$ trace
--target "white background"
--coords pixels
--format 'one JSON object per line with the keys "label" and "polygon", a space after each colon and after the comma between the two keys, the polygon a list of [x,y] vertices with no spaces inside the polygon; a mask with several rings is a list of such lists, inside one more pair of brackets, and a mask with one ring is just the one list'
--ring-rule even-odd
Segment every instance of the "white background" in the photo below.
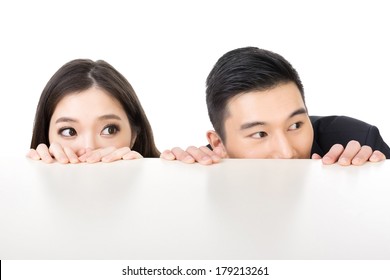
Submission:
{"label": "white background", "polygon": [[128,79],[137,93],[153,127],[157,145],[162,150],[176,146],[201,145],[206,144],[205,132],[211,128],[205,104],[205,79],[218,58],[228,51],[238,47],[255,46],[278,52],[291,62],[300,74],[306,91],[306,99],[310,114],[316,115],[348,115],[378,126],[385,140],[389,143],[390,135],[388,112],[390,49],[389,31],[390,23],[388,4],[384,1],[253,1],[156,1],[44,1],[0,1],[0,118],[2,122],[0,141],[3,154],[25,155],[29,147],[34,116],[37,103],[44,86],[57,69],[70,60],[77,58],[103,59],[110,63]]}

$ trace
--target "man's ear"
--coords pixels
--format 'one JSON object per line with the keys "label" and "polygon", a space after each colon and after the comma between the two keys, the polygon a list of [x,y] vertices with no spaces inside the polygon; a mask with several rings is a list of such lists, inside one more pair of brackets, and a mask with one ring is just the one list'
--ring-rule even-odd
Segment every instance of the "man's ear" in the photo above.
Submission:
{"label": "man's ear", "polygon": [[207,131],[206,136],[210,145],[211,146],[213,150],[220,151],[217,153],[221,153],[221,155],[219,156],[226,157],[227,157],[227,153],[224,145],[220,137],[216,131],[210,130],[211,131]]}

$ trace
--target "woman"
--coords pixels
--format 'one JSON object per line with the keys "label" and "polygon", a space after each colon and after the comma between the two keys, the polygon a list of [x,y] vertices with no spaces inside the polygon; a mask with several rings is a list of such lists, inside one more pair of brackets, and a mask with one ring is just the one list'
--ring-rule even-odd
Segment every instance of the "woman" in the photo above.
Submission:
{"label": "woman", "polygon": [[77,59],[67,63],[58,70],[48,82],[42,93],[37,107],[30,150],[27,156],[32,159],[39,160],[49,163],[56,161],[61,163],[98,162],[109,162],[122,159],[134,159],[144,157],[159,157],[160,153],[155,145],[151,127],[143,109],[132,87],[125,77],[109,64],[103,60],[94,61],[87,59]]}

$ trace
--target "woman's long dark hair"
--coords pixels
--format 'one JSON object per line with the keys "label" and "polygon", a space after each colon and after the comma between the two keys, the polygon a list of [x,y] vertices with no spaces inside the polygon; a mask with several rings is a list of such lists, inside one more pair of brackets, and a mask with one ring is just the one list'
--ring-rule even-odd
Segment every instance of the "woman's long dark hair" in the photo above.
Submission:
{"label": "woman's long dark hair", "polygon": [[94,61],[87,59],[77,59],[69,62],[64,65],[54,74],[45,87],[41,95],[36,112],[31,143],[31,148],[36,149],[40,143],[50,145],[48,136],[50,121],[56,107],[62,98],[68,94],[84,91],[94,86],[96,86],[104,90],[117,100],[119,101],[127,115],[132,129],[132,135],[136,135],[136,139],[131,149],[138,152],[145,157],[159,157],[160,153],[156,147],[154,141],[153,133],[149,122],[135,92],[127,79],[108,63],[102,60]]}

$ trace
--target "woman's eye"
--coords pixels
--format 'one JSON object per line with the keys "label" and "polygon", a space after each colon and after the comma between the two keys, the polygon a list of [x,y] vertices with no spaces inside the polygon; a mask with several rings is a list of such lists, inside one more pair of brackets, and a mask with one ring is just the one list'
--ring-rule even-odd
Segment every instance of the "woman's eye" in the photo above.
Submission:
{"label": "woman's eye", "polygon": [[299,129],[302,125],[302,122],[299,122],[295,123],[289,127],[289,130],[295,130]]}
{"label": "woman's eye", "polygon": [[257,132],[253,134],[252,133],[252,138],[256,138],[258,139],[263,138],[269,135],[265,132],[263,131],[259,131],[261,132]]}
{"label": "woman's eye", "polygon": [[77,135],[77,133],[75,129],[71,128],[63,128],[59,130],[59,134],[62,136],[67,137],[72,137]]}
{"label": "woman's eye", "polygon": [[111,135],[116,134],[119,130],[119,128],[115,125],[108,125],[110,126],[106,126],[102,131],[101,134],[104,135]]}

